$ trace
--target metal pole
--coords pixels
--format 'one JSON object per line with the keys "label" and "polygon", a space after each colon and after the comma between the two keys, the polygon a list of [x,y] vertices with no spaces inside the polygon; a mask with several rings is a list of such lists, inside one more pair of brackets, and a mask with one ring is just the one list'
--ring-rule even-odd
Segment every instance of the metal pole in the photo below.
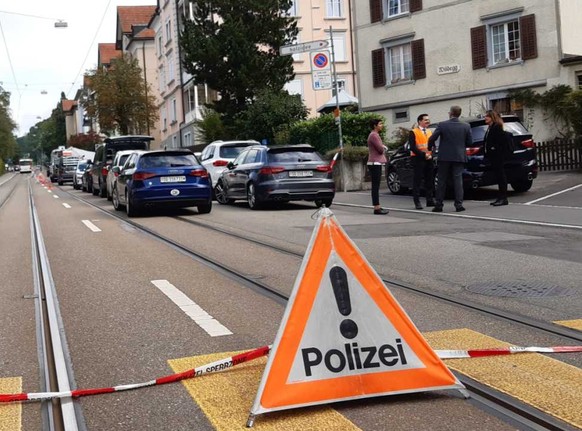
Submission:
{"label": "metal pole", "polygon": [[343,139],[341,123],[341,113],[339,107],[339,86],[337,77],[334,46],[333,37],[333,30],[331,25],[329,28],[331,48],[332,62],[332,70],[334,82],[335,91],[336,107],[336,111],[338,115],[335,119],[338,126],[339,143],[341,160],[340,163],[341,175],[343,192],[346,192],[345,169],[345,165],[343,151]]}

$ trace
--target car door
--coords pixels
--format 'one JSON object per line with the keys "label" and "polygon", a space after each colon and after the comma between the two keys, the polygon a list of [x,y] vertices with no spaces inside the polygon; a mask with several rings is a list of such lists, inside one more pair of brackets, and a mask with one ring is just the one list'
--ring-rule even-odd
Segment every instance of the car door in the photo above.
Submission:
{"label": "car door", "polygon": [[240,196],[246,196],[247,190],[247,185],[252,173],[259,167],[260,163],[260,155],[261,151],[258,149],[251,149],[246,152],[246,155],[241,165],[237,166],[235,170],[235,176],[237,185],[237,189],[240,193]]}
{"label": "car door", "polygon": [[120,203],[124,205],[126,204],[126,200],[125,191],[132,176],[135,171],[136,163],[138,156],[139,155],[134,153],[130,155],[126,162],[120,171],[118,178],[117,176],[116,186]]}
{"label": "car door", "polygon": [[226,183],[227,193],[229,198],[246,198],[246,192],[244,182],[241,182],[241,176],[243,176],[244,162],[249,150],[246,150],[241,152],[237,158],[232,163],[231,167],[222,173],[222,178]]}

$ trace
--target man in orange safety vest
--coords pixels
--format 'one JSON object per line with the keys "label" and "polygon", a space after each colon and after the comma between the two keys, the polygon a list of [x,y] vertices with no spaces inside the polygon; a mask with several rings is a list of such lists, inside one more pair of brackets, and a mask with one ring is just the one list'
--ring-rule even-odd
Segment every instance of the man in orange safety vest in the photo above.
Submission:
{"label": "man in orange safety vest", "polygon": [[423,209],[420,200],[420,190],[423,179],[426,198],[426,207],[434,207],[434,166],[432,158],[432,153],[428,148],[428,140],[432,133],[428,128],[430,121],[428,114],[420,114],[417,119],[417,125],[411,131],[409,135],[409,143],[413,168],[413,197],[415,208],[419,210]]}

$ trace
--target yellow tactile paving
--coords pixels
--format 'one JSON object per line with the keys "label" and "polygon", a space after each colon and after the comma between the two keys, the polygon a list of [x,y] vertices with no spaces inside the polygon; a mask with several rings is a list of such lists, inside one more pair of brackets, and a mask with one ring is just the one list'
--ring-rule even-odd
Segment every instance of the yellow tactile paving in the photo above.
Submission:
{"label": "yellow tactile paving", "polygon": [[[466,359],[453,359],[445,361],[447,366],[497,390],[503,392],[577,427],[582,428],[582,370],[541,354],[530,353],[516,355]],[[459,329],[427,333],[423,334],[434,349],[467,349],[507,347],[509,344],[468,329]]]}
{"label": "yellow tactile paving", "polygon": [[[8,404],[0,404],[0,431],[17,431],[21,430],[21,421],[22,403],[10,403]],[[9,378],[0,378],[0,393],[4,394],[21,393],[22,391],[22,379],[19,377],[13,377]]]}
{"label": "yellow tactile paving", "polygon": [[[237,366],[224,373],[211,374],[201,378],[196,378],[183,381],[185,387],[198,404],[217,431],[224,431],[247,430],[246,422],[255,397],[262,374],[266,365],[266,358],[261,358],[254,361]],[[264,430],[281,431],[292,430],[305,431],[314,430],[355,431],[360,429],[338,412],[328,407],[318,407],[271,413],[259,416],[256,421],[253,429],[260,431]],[[169,364],[176,373],[181,372],[234,355],[242,352],[223,352],[223,353],[169,360]]]}
{"label": "yellow tactile paving", "polygon": [[581,331],[582,331],[582,319],[574,319],[576,320],[571,320],[555,321],[554,323],[574,329]]}

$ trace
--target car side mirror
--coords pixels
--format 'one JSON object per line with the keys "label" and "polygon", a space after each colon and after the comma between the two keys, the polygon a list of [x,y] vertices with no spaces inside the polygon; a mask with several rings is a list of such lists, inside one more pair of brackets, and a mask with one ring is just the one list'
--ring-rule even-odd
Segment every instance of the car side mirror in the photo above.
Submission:
{"label": "car side mirror", "polygon": [[112,172],[115,174],[119,174],[121,172],[121,168],[118,166],[116,166],[112,168]]}
{"label": "car side mirror", "polygon": [[235,166],[236,165],[232,162],[228,162],[226,166],[227,170],[228,168],[229,170],[234,168]]}

